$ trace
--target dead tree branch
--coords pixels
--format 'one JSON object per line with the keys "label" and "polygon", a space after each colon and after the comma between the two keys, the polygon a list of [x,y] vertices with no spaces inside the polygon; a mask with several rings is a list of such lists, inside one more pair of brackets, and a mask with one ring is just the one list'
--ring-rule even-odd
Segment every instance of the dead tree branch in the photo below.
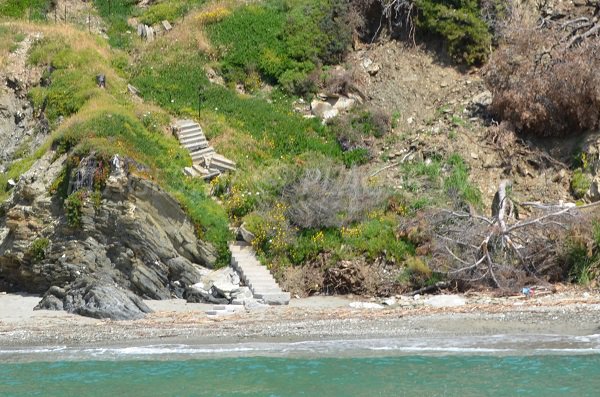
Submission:
{"label": "dead tree branch", "polygon": [[514,204],[510,197],[510,181],[506,180],[501,182],[495,196],[492,211],[492,217],[446,210],[441,210],[434,214],[433,224],[434,236],[432,240],[434,253],[434,261],[450,280],[462,281],[470,283],[479,282],[495,288],[506,290],[515,290],[528,282],[544,282],[541,277],[559,266],[556,257],[558,236],[581,220],[589,210],[600,207],[600,202],[579,206],[564,204],[547,205],[539,203],[526,203],[522,204],[532,209],[533,215],[526,219],[518,220],[514,214]]}

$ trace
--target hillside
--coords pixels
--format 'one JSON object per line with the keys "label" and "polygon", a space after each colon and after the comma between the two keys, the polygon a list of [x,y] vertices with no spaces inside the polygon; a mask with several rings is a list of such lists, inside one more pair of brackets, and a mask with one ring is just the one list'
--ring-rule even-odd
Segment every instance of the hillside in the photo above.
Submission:
{"label": "hillside", "polygon": [[[0,76],[5,85],[0,92],[0,135],[5,143],[1,149],[0,290],[48,293],[44,305],[88,314],[90,299],[106,300],[115,287],[123,297],[122,317],[141,315],[146,309],[137,299],[181,297],[211,269],[230,264],[229,241],[246,239],[283,288],[295,295],[330,294],[390,295],[417,290],[492,288],[510,295],[525,286],[577,281],[594,287],[600,263],[600,238],[598,218],[599,111],[600,80],[592,65],[598,65],[597,2],[570,4],[548,2],[538,8],[510,1],[393,1],[393,13],[386,13],[379,1],[306,0],[245,2],[167,0],[136,3],[132,0],[92,1],[0,1]],[[236,169],[205,181],[182,172],[193,161],[170,128],[183,119],[197,121],[215,151],[236,163]]]}

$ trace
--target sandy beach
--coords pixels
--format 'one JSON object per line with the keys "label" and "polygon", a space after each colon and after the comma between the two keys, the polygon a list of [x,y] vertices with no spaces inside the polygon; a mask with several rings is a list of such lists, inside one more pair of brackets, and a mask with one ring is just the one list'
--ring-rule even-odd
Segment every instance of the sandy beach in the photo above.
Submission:
{"label": "sandy beach", "polygon": [[367,300],[349,297],[316,297],[292,300],[289,306],[270,307],[251,311],[241,310],[231,315],[212,318],[205,313],[212,305],[187,303],[183,300],[147,301],[155,312],[140,321],[114,321],[93,319],[58,311],[32,310],[40,298],[35,296],[12,294],[0,294],[0,346],[6,349],[37,346],[142,346],[156,344],[191,344],[195,345],[224,343],[313,341],[339,339],[442,337],[476,337],[496,335],[560,335],[579,336],[600,334],[600,294],[576,290],[571,290],[527,299],[523,297],[496,298],[480,294],[461,296],[465,301],[464,305],[449,307],[434,307],[427,304],[429,297],[400,297],[394,305],[377,309],[352,308],[349,303]]}

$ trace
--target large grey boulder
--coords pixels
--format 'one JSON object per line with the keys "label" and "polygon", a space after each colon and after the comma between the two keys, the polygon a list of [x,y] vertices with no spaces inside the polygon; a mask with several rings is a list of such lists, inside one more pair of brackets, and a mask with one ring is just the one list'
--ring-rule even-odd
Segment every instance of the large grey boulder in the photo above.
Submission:
{"label": "large grey boulder", "polygon": [[34,310],[46,309],[51,310],[64,310],[68,312],[90,317],[102,319],[125,320],[133,320],[142,318],[147,313],[153,312],[138,296],[117,286],[90,279],[83,279],[64,289],[56,287],[50,288],[41,301]]}

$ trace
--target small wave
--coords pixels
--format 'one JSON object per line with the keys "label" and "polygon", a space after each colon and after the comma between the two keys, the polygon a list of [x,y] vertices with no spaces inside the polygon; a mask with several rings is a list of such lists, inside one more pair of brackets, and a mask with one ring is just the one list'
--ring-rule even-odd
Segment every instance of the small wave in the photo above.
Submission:
{"label": "small wave", "polygon": [[493,336],[396,338],[384,339],[353,339],[286,342],[249,342],[230,344],[170,344],[118,347],[105,347],[83,348],[60,346],[11,349],[0,350],[0,357],[3,361],[24,360],[80,360],[95,359],[100,360],[169,359],[195,359],[238,356],[325,357],[380,355],[438,355],[442,354],[457,355],[513,355],[574,354],[600,354],[600,335],[573,336],[555,335],[491,335]]}

